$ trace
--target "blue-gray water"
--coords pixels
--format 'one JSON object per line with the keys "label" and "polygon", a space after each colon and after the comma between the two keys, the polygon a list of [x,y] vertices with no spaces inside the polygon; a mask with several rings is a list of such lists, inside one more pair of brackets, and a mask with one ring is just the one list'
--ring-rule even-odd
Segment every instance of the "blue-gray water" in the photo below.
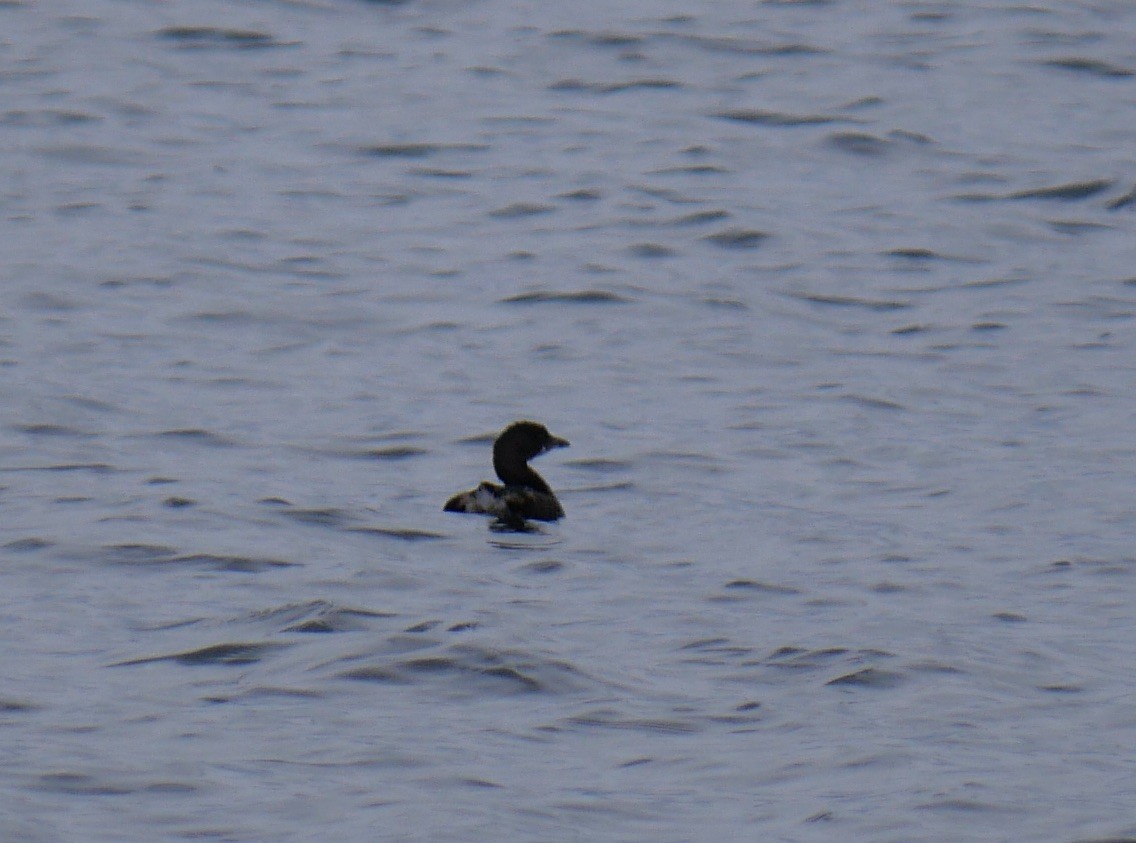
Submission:
{"label": "blue-gray water", "polygon": [[[348,841],[1103,840],[1136,836],[1136,681],[1133,670],[1136,480],[1136,6],[1124,0],[1084,2],[639,2],[10,0],[0,3],[0,283],[0,838],[13,841]],[[490,533],[486,519],[441,513],[446,497],[489,477],[492,433],[518,417],[537,418],[573,444],[538,463],[568,509],[568,519],[531,536]]]}

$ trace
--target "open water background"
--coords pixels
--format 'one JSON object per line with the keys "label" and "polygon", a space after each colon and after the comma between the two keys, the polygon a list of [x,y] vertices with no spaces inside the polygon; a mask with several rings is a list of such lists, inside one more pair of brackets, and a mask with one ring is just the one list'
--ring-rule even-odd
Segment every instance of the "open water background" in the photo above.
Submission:
{"label": "open water background", "polygon": [[[0,626],[0,838],[13,841],[600,840],[1100,840],[1136,837],[1136,679],[1134,675],[1136,392],[1136,5],[1125,0],[998,2],[676,2],[3,0],[0,4]],[[533,536],[490,533],[484,519],[442,514],[445,498],[490,476],[489,441],[508,421],[536,417],[573,445],[539,462],[569,517]]]}

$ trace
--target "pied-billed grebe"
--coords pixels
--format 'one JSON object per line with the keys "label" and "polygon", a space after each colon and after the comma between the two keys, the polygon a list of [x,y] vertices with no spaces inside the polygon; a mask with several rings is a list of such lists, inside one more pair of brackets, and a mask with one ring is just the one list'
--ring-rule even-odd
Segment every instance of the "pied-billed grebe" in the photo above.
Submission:
{"label": "pied-billed grebe", "polygon": [[475,489],[455,495],[446,502],[444,511],[482,514],[494,516],[505,525],[514,529],[523,529],[525,520],[554,521],[564,516],[563,508],[549,486],[528,464],[529,460],[550,450],[568,446],[570,442],[552,435],[543,425],[530,421],[519,421],[510,425],[496,438],[493,448],[493,463],[496,474],[504,485],[483,482]]}

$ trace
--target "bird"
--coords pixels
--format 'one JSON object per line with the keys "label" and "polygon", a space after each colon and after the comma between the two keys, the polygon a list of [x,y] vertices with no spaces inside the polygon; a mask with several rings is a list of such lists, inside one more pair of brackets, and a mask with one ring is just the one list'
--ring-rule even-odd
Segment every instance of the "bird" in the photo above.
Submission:
{"label": "bird", "polygon": [[565,516],[561,504],[545,480],[528,465],[528,461],[553,449],[568,447],[570,443],[565,439],[552,435],[543,424],[522,419],[511,424],[498,435],[493,444],[493,467],[503,486],[485,480],[476,488],[453,496],[444,504],[443,511],[491,515],[498,520],[494,523],[520,532],[529,529],[526,520],[555,521]]}

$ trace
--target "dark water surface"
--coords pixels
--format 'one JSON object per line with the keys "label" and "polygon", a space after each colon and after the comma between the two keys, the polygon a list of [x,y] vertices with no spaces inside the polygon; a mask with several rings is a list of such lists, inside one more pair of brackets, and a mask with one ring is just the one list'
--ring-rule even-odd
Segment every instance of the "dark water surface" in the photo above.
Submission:
{"label": "dark water surface", "polygon": [[[1126,2],[504,2],[9,0],[0,3],[1,316],[0,321],[0,838],[13,841],[592,840],[1104,840],[1136,837],[1136,681],[1133,675],[1136,453],[1136,5]],[[528,416],[574,443],[539,463],[569,512],[566,521],[526,536],[490,532],[485,519],[441,513],[446,497],[489,476],[492,433]]]}

